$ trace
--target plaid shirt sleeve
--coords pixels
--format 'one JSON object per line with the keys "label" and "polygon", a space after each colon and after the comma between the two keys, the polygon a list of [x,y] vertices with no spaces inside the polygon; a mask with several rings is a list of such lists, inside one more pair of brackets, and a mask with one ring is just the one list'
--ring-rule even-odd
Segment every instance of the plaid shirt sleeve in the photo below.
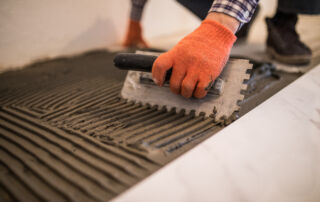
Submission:
{"label": "plaid shirt sleeve", "polygon": [[235,18],[239,21],[240,21],[241,25],[240,27],[245,23],[249,22],[250,21],[253,14],[259,1],[260,0],[214,0],[214,1],[211,8],[208,12],[216,12],[223,13]]}

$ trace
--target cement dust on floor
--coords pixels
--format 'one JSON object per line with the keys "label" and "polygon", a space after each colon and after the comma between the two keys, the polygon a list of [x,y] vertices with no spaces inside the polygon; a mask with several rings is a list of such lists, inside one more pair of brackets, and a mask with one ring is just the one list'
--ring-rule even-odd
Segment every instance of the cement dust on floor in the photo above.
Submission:
{"label": "cement dust on floor", "polygon": [[37,201],[49,200],[60,201],[104,201],[112,198],[146,177],[221,128],[213,123],[212,119],[185,114],[149,106],[144,106],[131,102],[127,102],[118,96],[126,73],[114,69],[112,61],[114,54],[104,51],[95,51],[71,58],[60,58],[31,65],[21,70],[5,72],[0,75],[0,123],[1,165],[0,191],[7,193],[4,197],[6,201],[24,200]]}
{"label": "cement dust on floor", "polygon": [[[127,102],[119,97],[119,92],[122,86],[126,73],[114,68],[112,60],[115,54],[102,50],[87,53],[69,58],[59,58],[30,65],[20,70],[10,71],[0,74],[0,135],[1,153],[0,157],[2,174],[0,180],[0,191],[7,194],[2,196],[7,201],[23,200],[41,201],[45,200],[66,201],[103,201],[108,200],[118,195],[210,136],[221,130],[222,126],[214,124],[212,118],[197,117],[192,114],[177,113],[173,110],[159,109],[155,106],[143,106],[138,103]],[[301,75],[300,73],[282,73],[275,70],[272,65],[256,63],[251,78],[248,82],[249,86],[240,116],[247,112]]]}

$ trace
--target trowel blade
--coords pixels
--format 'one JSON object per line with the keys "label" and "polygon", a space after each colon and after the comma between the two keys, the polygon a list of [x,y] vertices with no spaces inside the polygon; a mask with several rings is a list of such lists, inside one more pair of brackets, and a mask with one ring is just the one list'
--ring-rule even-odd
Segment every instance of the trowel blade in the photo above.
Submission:
{"label": "trowel blade", "polygon": [[[193,98],[185,98],[180,95],[173,94],[170,90],[169,86],[160,87],[155,85],[151,85],[140,82],[140,77],[146,77],[147,73],[149,78],[151,73],[135,71],[128,71],[128,73],[121,92],[121,96],[124,98],[137,103],[148,104],[152,106],[157,105],[159,109],[165,106],[169,111],[174,107],[177,113],[184,109],[186,114],[187,114],[193,111],[197,116],[202,114],[207,117],[214,117],[216,121],[222,120],[226,120],[233,116],[234,112],[238,112],[240,108],[239,103],[245,98],[241,91],[246,90],[247,86],[243,82],[251,77],[247,71],[253,67],[248,60],[240,59],[234,59],[230,58],[220,77],[223,81],[224,85],[222,94],[218,95],[212,95],[208,94],[207,96],[201,99]],[[145,54],[153,54],[149,52]]]}

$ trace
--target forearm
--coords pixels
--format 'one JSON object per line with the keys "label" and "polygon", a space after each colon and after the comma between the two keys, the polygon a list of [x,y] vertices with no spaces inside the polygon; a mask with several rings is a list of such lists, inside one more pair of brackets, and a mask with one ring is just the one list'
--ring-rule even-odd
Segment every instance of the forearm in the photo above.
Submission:
{"label": "forearm", "polygon": [[[238,20],[238,25],[237,29],[239,29],[244,23],[248,23],[250,21],[253,14],[259,1],[260,0],[214,0],[214,1],[207,17],[208,19],[212,19],[217,21],[224,25],[233,31],[234,26],[237,24],[234,20]],[[218,13],[225,14],[223,15],[212,15],[212,13]],[[222,17],[225,15],[228,17]]]}
{"label": "forearm", "polygon": [[236,18],[230,16],[223,13],[220,13],[212,12],[207,15],[206,19],[213,20],[218,22],[230,30],[234,33],[238,30],[240,23]]}
{"label": "forearm", "polygon": [[148,0],[131,0],[131,8],[130,19],[136,21],[140,21],[141,19],[144,7],[147,1]]}

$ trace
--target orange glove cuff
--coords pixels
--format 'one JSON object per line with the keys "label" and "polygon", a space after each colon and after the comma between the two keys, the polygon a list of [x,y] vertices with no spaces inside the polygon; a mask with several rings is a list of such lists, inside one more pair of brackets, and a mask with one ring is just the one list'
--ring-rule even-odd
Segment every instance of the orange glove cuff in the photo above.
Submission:
{"label": "orange glove cuff", "polygon": [[198,34],[202,36],[206,36],[208,40],[208,42],[213,41],[215,41],[215,45],[222,47],[229,48],[231,48],[233,44],[236,40],[236,37],[232,31],[223,25],[218,22],[211,20],[206,19],[202,22],[200,27],[194,33],[195,35]]}

